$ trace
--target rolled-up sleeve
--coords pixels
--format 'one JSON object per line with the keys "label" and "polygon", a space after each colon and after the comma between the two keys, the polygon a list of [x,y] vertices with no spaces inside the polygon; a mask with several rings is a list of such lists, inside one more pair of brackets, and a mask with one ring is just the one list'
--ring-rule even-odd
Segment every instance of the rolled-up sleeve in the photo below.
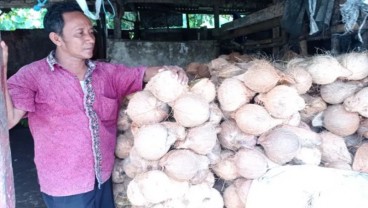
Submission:
{"label": "rolled-up sleeve", "polygon": [[35,110],[35,97],[36,93],[35,82],[34,78],[31,72],[27,68],[23,67],[15,74],[9,78],[7,82],[8,84],[9,93],[11,97],[14,107],[18,109],[23,110],[27,112],[34,112]]}

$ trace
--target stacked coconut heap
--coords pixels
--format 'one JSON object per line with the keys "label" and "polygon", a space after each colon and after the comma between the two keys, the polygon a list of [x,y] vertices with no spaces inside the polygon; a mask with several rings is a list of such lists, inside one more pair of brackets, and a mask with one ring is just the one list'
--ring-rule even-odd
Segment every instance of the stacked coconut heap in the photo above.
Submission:
{"label": "stacked coconut heap", "polygon": [[191,63],[186,70],[189,76],[194,77],[188,85],[181,85],[170,71],[163,71],[152,78],[143,91],[135,93],[127,100],[126,105],[120,113],[119,126],[121,133],[118,137],[116,152],[117,157],[113,174],[115,202],[118,207],[182,207],[235,208],[246,207],[247,193],[252,181],[263,175],[268,170],[277,166],[303,164],[368,172],[368,145],[365,141],[368,135],[368,90],[366,79],[368,75],[368,55],[364,53],[349,53],[334,57],[327,55],[316,55],[312,57],[292,59],[285,64],[275,64],[265,59],[253,58],[246,56],[223,55],[207,64]]}

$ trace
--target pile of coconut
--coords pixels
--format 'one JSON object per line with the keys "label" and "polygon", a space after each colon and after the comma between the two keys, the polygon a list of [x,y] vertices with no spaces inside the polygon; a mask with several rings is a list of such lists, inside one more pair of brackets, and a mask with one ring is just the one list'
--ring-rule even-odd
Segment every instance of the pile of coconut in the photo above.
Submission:
{"label": "pile of coconut", "polygon": [[309,165],[368,172],[368,145],[365,139],[368,135],[368,90],[366,77],[368,76],[368,54],[352,52],[334,57],[330,55],[316,55],[312,57],[292,59],[283,64],[274,63],[267,60],[243,55],[223,55],[206,64],[192,63],[186,68],[187,74],[193,79],[187,84],[182,85],[170,71],[164,70],[151,79],[146,85],[143,91],[131,95],[120,112],[118,125],[120,133],[117,139],[116,160],[113,176],[115,202],[117,207],[153,207],[157,208],[172,207],[237,208],[246,207],[247,194],[253,180],[260,177],[272,168],[284,165]]}

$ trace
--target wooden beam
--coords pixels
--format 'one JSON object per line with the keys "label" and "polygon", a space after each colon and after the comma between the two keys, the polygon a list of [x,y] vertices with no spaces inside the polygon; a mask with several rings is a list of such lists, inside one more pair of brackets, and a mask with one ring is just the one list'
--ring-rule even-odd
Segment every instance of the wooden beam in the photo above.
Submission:
{"label": "wooden beam", "polygon": [[263,22],[256,24],[251,25],[246,27],[243,27],[229,31],[225,31],[218,33],[214,33],[214,35],[218,36],[218,39],[222,40],[227,39],[231,39],[237,37],[246,35],[262,31],[273,28],[279,25],[281,17],[277,17],[279,18],[275,18],[268,21]]}
{"label": "wooden beam", "polygon": [[279,3],[277,4],[276,4],[261,10],[248,15],[244,17],[222,25],[222,30],[225,31],[234,30],[236,29],[245,27],[267,21],[277,18],[282,17],[284,10],[284,5],[280,3]]}

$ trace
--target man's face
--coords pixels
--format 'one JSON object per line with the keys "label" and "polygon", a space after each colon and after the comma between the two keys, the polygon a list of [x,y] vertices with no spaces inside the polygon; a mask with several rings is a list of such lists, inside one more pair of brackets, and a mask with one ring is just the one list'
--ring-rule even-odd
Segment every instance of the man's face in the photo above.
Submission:
{"label": "man's face", "polygon": [[61,37],[61,45],[57,47],[65,54],[74,58],[87,59],[91,58],[93,56],[93,52],[95,41],[94,32],[93,27],[91,22],[83,13],[79,12],[69,12],[63,14],[64,22],[64,26]]}

